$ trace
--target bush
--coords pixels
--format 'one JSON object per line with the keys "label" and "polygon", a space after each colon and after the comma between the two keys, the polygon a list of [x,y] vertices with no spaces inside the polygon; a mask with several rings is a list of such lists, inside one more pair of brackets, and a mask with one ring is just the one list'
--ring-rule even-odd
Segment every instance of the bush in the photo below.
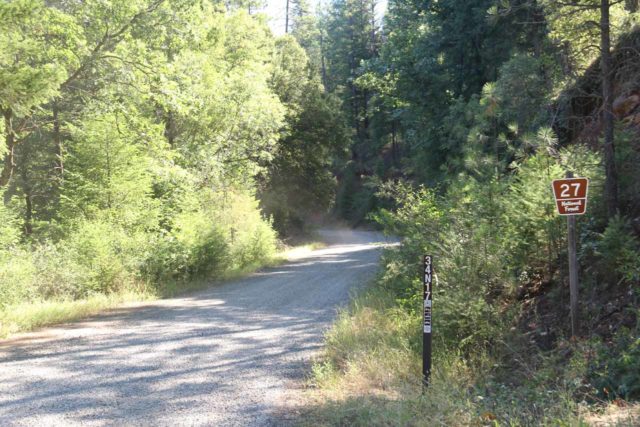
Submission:
{"label": "bush", "polygon": [[[262,218],[256,200],[252,195],[241,192],[217,193],[201,191],[197,203],[191,203],[181,212],[167,210],[162,226],[143,228],[138,225],[133,227],[120,221],[110,221],[107,216],[98,215],[91,219],[78,219],[65,225],[66,237],[58,241],[31,242],[30,246],[19,243],[11,221],[3,224],[10,231],[0,243],[0,320],[13,318],[8,310],[29,313],[25,304],[55,301],[66,304],[72,300],[85,299],[91,300],[103,295],[109,302],[111,297],[131,293],[146,293],[149,284],[161,295],[173,293],[192,279],[220,278],[230,273],[263,264],[275,254],[276,237],[270,223]],[[41,324],[25,321],[24,325]],[[10,214],[0,209],[0,215]],[[3,325],[0,332],[9,330]]]}
{"label": "bush", "polygon": [[33,285],[33,280],[36,274],[36,270],[33,264],[32,255],[27,251],[19,249],[15,249],[10,252],[0,250],[0,310],[9,305],[32,298],[36,294],[36,290]]}
{"label": "bush", "polygon": [[619,216],[617,216],[610,221],[607,227],[598,240],[596,244],[596,254],[600,256],[601,262],[601,266],[600,271],[606,276],[612,276],[630,282],[638,282],[640,279],[640,243],[634,235],[630,226],[627,220]]}
{"label": "bush", "polygon": [[167,265],[173,271],[169,273],[181,275],[186,278],[193,277],[203,277],[224,271],[228,265],[228,246],[221,226],[205,212],[201,210],[194,212],[184,213],[178,216],[170,237],[173,241],[171,258],[174,262]]}
{"label": "bush", "polygon": [[591,381],[598,395],[603,398],[622,398],[627,400],[640,398],[640,362],[640,335],[638,330],[634,331],[620,329],[615,336],[611,344],[607,345],[600,343],[596,343],[597,355],[596,360],[593,364],[589,373]]}
{"label": "bush", "polygon": [[32,258],[34,274],[32,278],[32,285],[36,292],[37,298],[46,299],[77,298],[87,294],[88,290],[83,290],[83,280],[85,280],[85,270],[81,268],[76,257],[78,255],[73,253],[61,241],[58,245],[47,242],[35,247],[32,253]]}
{"label": "bush", "polygon": [[[19,240],[19,229],[15,215],[7,209],[4,203],[0,202],[0,250],[7,249],[17,244]],[[3,197],[5,192],[0,192],[0,201]]]}
{"label": "bush", "polygon": [[251,196],[244,194],[236,194],[229,203],[230,209],[220,212],[218,220],[221,224],[225,224],[228,230],[228,235],[232,268],[237,269],[243,269],[254,265],[263,263],[274,255],[276,246],[276,234],[270,222],[261,217],[257,201]]}
{"label": "bush", "polygon": [[161,233],[154,237],[144,269],[147,276],[156,281],[171,278],[184,280],[196,277],[204,278],[220,276],[233,270],[237,270],[263,263],[274,255],[276,243],[276,235],[270,223],[262,218],[255,198],[244,193],[206,194],[202,195],[201,206],[196,210],[180,213],[174,219],[169,232]]}
{"label": "bush", "polygon": [[136,258],[141,255],[135,251],[143,251],[145,247],[137,248],[135,235],[131,235],[119,227],[105,222],[97,221],[87,221],[79,224],[76,229],[64,243],[63,250],[67,256],[75,261],[77,270],[76,296],[85,296],[91,293],[109,293],[122,290],[129,284],[135,281],[135,265],[139,263]]}
{"label": "bush", "polygon": [[433,326],[438,328],[448,347],[453,350],[476,351],[479,346],[484,347],[490,342],[500,324],[494,305],[488,303],[493,297],[494,290],[509,281],[502,268],[502,251],[491,242],[491,224],[477,215],[478,211],[487,208],[476,203],[457,203],[458,200],[473,200],[468,196],[482,190],[480,186],[468,184],[449,191],[450,198],[438,197],[435,192],[422,187],[414,190],[403,184],[384,187],[379,196],[393,198],[399,206],[396,212],[382,210],[374,217],[388,232],[403,237],[403,245],[398,249],[387,253],[383,259],[384,271],[381,279],[384,287],[392,290],[401,304],[410,312],[417,314],[421,311],[421,278],[418,272],[422,255],[429,253],[435,256],[434,267],[437,277],[435,285],[438,297],[439,315]]}

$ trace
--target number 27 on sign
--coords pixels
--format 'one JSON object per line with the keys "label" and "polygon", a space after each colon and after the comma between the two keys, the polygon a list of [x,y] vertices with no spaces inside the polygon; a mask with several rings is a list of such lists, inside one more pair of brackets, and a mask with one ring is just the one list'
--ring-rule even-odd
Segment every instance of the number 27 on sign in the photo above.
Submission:
{"label": "number 27 on sign", "polygon": [[556,203],[558,214],[563,215],[583,215],[586,211],[588,187],[589,182],[588,178],[567,178],[552,181],[552,186]]}

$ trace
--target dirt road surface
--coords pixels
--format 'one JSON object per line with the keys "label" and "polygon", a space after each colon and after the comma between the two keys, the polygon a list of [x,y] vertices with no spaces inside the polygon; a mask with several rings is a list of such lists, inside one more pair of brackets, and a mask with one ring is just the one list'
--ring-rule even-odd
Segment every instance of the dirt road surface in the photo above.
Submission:
{"label": "dirt road surface", "polygon": [[338,306],[348,301],[350,291],[370,279],[375,272],[384,238],[374,232],[326,230],[321,233],[329,246],[291,259],[282,266],[266,269],[247,278],[220,285],[188,296],[125,308],[82,322],[21,335],[0,343],[0,426],[153,425],[269,426],[283,424],[276,411],[288,397],[287,384],[303,380],[311,359],[321,346],[323,333],[334,318]]}

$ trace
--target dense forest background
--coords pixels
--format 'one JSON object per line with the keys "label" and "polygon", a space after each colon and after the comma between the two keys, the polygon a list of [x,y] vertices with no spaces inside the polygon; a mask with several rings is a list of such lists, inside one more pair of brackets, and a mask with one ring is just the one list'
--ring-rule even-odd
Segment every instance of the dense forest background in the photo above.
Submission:
{"label": "dense forest background", "polygon": [[[219,277],[263,264],[273,255],[278,240],[304,232],[310,223],[328,215],[355,225],[377,226],[403,239],[402,246],[385,254],[381,276],[350,312],[344,312],[329,338],[327,360],[314,371],[319,386],[375,397],[342,397],[323,414],[339,424],[359,419],[412,419],[426,407],[442,415],[442,422],[504,419],[527,423],[565,419],[579,413],[579,402],[640,398],[638,302],[640,277],[640,35],[638,0],[489,0],[389,1],[383,20],[376,0],[335,0],[316,11],[304,0],[287,0],[286,35],[273,36],[257,1],[163,0],[64,1],[12,0],[0,4],[0,151],[3,161],[0,177],[0,331],[11,331],[28,305],[142,291],[164,293],[184,288],[194,280]],[[582,325],[577,338],[569,339],[566,236],[564,220],[556,215],[549,182],[568,173],[591,178],[588,213],[578,219]],[[411,398],[419,384],[420,255],[433,253],[439,280],[434,330],[438,331],[437,359],[442,367],[433,387],[448,399]]]}

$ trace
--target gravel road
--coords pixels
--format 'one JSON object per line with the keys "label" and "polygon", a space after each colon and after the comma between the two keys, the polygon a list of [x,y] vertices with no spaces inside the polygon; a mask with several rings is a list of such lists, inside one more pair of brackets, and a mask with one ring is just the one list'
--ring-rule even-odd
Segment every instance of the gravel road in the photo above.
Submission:
{"label": "gravel road", "polygon": [[291,395],[286,384],[302,381],[314,353],[321,347],[323,333],[336,315],[336,307],[348,301],[349,290],[367,281],[375,272],[384,238],[380,234],[362,231],[324,230],[322,236],[329,246],[291,259],[282,266],[266,269],[247,277],[180,298],[164,300],[113,311],[86,321],[21,335],[0,343],[0,426],[97,425],[166,425],[269,426],[282,424],[284,420],[275,414]]}

